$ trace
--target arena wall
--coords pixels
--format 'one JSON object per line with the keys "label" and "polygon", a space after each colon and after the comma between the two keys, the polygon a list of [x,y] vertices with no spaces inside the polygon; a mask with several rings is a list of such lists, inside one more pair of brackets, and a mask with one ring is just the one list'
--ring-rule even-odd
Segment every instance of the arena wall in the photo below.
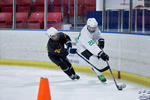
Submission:
{"label": "arena wall", "polygon": [[[119,71],[133,74],[145,77],[150,78],[150,61],[149,63],[150,56],[150,52],[149,54],[150,49],[149,45],[150,41],[150,35],[135,34],[119,33],[102,33],[102,35],[105,39],[105,47],[104,51],[110,56],[110,64],[112,69]],[[46,47],[48,41],[48,37],[45,34],[46,31],[40,30],[33,30],[35,31],[29,30],[0,30],[0,60],[12,60],[29,61],[46,62],[50,62],[49,57],[48,59]],[[76,55],[71,55],[70,53],[69,57],[70,61],[75,65],[78,65],[89,66],[86,62]],[[67,33],[71,38],[73,42],[73,47],[76,47],[75,42],[78,35],[79,31],[64,31],[64,33]]]}

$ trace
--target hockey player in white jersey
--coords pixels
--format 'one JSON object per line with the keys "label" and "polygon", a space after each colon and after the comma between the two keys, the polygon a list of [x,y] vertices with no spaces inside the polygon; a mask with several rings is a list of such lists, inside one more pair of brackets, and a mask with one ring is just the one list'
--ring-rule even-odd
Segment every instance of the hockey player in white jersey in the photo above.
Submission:
{"label": "hockey player in white jersey", "polygon": [[[100,63],[100,59],[105,60],[103,61],[109,60],[109,56],[100,49],[103,49],[104,47],[104,40],[101,35],[101,32],[98,27],[98,23],[95,18],[89,18],[87,21],[87,25],[85,25],[79,34],[77,42],[77,50],[78,54],[82,55],[82,57],[84,57],[89,62],[95,66],[100,69],[102,69]],[[91,69],[96,73],[96,74],[99,80],[103,81],[101,82],[106,82],[106,79],[102,73],[98,71],[94,68]]]}

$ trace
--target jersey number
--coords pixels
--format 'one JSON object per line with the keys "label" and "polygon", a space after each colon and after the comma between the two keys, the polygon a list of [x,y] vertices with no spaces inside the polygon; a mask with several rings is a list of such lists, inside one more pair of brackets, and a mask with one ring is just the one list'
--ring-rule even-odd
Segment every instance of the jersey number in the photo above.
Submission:
{"label": "jersey number", "polygon": [[91,46],[95,43],[93,42],[95,41],[91,40],[87,43]]}

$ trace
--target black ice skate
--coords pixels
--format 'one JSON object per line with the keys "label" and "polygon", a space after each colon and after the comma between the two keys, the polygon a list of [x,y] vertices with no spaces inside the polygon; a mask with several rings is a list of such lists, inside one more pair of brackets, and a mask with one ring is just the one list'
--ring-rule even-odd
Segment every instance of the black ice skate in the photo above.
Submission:
{"label": "black ice skate", "polygon": [[80,76],[76,74],[74,75],[75,79],[78,79],[76,80],[80,79]]}
{"label": "black ice skate", "polygon": [[106,82],[106,79],[102,73],[101,75],[97,76],[100,81],[102,82]]}
{"label": "black ice skate", "polygon": [[73,74],[70,76],[69,77],[73,80],[78,79],[76,80],[80,79],[80,76],[76,74],[74,76]]}

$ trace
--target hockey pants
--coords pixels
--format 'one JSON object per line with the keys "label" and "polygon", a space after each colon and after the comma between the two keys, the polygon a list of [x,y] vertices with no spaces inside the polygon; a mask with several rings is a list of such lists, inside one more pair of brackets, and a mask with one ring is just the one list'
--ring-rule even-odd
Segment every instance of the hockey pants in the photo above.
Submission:
{"label": "hockey pants", "polygon": [[57,65],[58,67],[59,65],[61,69],[69,76],[71,76],[73,73],[75,76],[75,72],[71,64],[67,58],[68,57],[62,57],[54,55],[48,54],[49,57],[51,61]]}
{"label": "hockey pants", "polygon": [[[86,61],[87,60],[97,68],[99,69],[103,69],[105,65],[103,61],[100,59],[98,59],[98,57],[92,54],[89,50],[84,50],[86,51],[81,52],[81,54],[85,59],[86,57]],[[103,74],[97,70],[94,68],[93,67],[94,72],[98,75],[99,75]],[[102,66],[103,66],[103,67],[102,68]]]}

